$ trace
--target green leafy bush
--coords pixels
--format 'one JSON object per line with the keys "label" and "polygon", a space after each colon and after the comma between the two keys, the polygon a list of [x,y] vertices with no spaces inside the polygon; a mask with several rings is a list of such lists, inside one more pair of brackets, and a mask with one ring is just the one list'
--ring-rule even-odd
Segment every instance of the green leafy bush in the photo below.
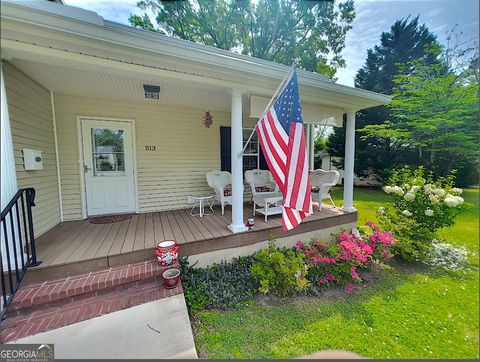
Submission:
{"label": "green leafy bush", "polygon": [[259,291],[266,294],[271,293],[280,296],[285,296],[299,294],[304,292],[308,289],[309,283],[306,277],[307,271],[307,266],[304,260],[304,255],[293,250],[283,249],[278,248],[272,241],[267,248],[254,255],[255,262],[251,267],[252,274],[260,285]]}
{"label": "green leafy bush", "polygon": [[253,298],[258,293],[258,284],[252,275],[250,269],[253,262],[253,256],[234,258],[230,263],[226,263],[216,264],[210,267],[204,268],[194,268],[190,266],[187,258],[181,258],[180,261],[182,274],[181,279],[187,305],[190,311],[196,311],[204,309],[225,309],[237,306]]}
{"label": "green leafy bush", "polygon": [[395,253],[408,260],[417,259],[424,259],[439,228],[453,226],[463,207],[464,201],[460,195],[463,190],[454,187],[455,175],[453,171],[448,177],[433,180],[432,174],[426,175],[422,166],[414,170],[408,167],[394,171],[383,189],[392,199],[393,208],[383,207],[378,210],[377,215],[382,226],[391,231],[397,240],[395,247]]}

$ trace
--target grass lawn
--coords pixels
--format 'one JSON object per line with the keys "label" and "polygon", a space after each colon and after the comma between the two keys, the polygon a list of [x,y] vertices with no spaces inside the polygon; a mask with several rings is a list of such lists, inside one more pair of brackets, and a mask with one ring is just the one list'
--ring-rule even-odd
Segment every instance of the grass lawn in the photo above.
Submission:
{"label": "grass lawn", "polygon": [[[197,349],[202,357],[219,358],[285,358],[296,357],[327,349],[339,349],[352,351],[371,358],[479,358],[478,325],[479,321],[478,274],[479,208],[478,189],[465,190],[463,197],[474,206],[462,214],[456,226],[441,232],[442,237],[457,245],[465,245],[470,252],[470,261],[475,269],[465,274],[434,271],[427,267],[398,265],[393,269],[378,271],[367,288],[357,288],[352,294],[342,293],[329,293],[317,298],[299,298],[288,301],[258,299],[241,308],[224,312],[212,311],[198,313],[193,317]],[[381,191],[368,189],[355,189],[355,205],[359,212],[359,225],[368,220],[374,220],[375,211],[388,198]],[[341,205],[341,189],[333,195]]]}

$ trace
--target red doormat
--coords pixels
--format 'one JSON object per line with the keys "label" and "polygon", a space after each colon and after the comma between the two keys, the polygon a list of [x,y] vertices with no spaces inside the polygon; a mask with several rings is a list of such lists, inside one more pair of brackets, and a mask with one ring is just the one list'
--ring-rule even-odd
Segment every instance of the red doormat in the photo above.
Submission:
{"label": "red doormat", "polygon": [[90,218],[90,222],[96,224],[103,224],[114,223],[124,221],[129,219],[134,215],[132,214],[123,214],[119,215],[111,215],[96,217]]}

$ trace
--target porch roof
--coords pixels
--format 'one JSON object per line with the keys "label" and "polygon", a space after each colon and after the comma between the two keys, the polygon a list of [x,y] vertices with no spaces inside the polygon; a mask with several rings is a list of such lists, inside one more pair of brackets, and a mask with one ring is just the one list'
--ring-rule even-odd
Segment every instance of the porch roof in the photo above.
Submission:
{"label": "porch roof", "polygon": [[[225,89],[239,89],[250,95],[270,97],[289,68],[276,63],[178,39],[105,20],[96,13],[73,7],[44,1],[40,2],[24,1],[2,1],[1,21],[2,31],[2,56],[8,59],[20,59],[24,61],[33,61],[39,64],[72,68],[86,72],[91,71],[140,79],[149,79],[153,82],[167,80],[199,86],[215,91],[225,91]],[[307,104],[332,107],[345,111],[353,111],[380,105],[390,102],[389,96],[335,83],[324,76],[316,73],[299,70],[298,74],[302,101]]]}

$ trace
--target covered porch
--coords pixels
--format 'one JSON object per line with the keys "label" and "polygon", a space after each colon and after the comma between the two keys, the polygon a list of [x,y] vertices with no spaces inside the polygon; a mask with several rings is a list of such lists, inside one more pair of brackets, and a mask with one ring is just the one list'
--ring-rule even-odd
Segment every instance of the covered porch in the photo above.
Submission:
{"label": "covered porch", "polygon": [[[36,190],[36,205],[33,210],[33,225],[37,241],[37,258],[44,262],[28,275],[52,272],[51,276],[122,264],[150,258],[155,239],[174,238],[181,244],[183,255],[217,255],[211,261],[226,259],[221,250],[231,250],[253,244],[264,245],[271,232],[278,239],[353,223],[356,219],[353,197],[355,114],[358,110],[387,103],[387,96],[337,84],[320,74],[298,70],[298,78],[311,167],[313,167],[313,125],[322,123],[341,128],[346,114],[346,128],[343,209],[324,208],[306,219],[298,228],[287,234],[281,233],[280,216],[270,217],[267,223],[257,216],[254,231],[246,231],[245,221],[251,214],[251,205],[245,206],[251,192],[244,182],[244,170],[259,168],[259,147],[250,154],[241,154],[245,140],[288,70],[286,66],[125,26],[105,20],[97,14],[77,8],[68,9],[54,4],[43,4],[45,12],[20,3],[2,3],[2,76],[6,92],[2,88],[2,109],[9,108],[5,120],[2,113],[2,133],[11,133],[10,141],[1,145],[12,158],[7,168],[2,162],[2,179],[9,179],[8,193],[14,194],[17,188],[32,187]],[[232,177],[232,202],[222,216],[217,208],[215,215],[199,219],[188,215],[189,195],[212,193],[204,175],[211,170],[228,170]],[[95,130],[121,130],[124,136],[120,150],[95,148]],[[105,225],[91,225],[89,218],[96,215],[130,213],[136,214],[128,221]],[[43,164],[37,169],[26,168],[26,149],[40,154]],[[97,166],[96,157],[98,153],[111,155],[119,153],[124,161],[121,168],[117,162],[114,169],[107,156]],[[202,121],[207,110],[213,115],[213,124],[207,128]],[[94,204],[108,204],[106,208],[95,210]]]}
{"label": "covered porch", "polygon": [[[227,209],[223,216],[218,205],[214,207],[215,214],[202,217],[190,216],[190,209],[186,209],[136,214],[127,220],[115,223],[101,224],[91,223],[89,219],[63,222],[37,238],[37,257],[42,263],[28,272],[26,278],[30,282],[68,276],[88,270],[97,270],[152,259],[155,242],[167,239],[176,240],[180,246],[180,255],[189,257],[192,264],[197,261],[203,264],[209,262],[203,258],[209,253],[227,251],[234,256],[248,255],[250,249],[247,247],[272,238],[284,238],[315,231],[321,233],[323,229],[327,233],[356,223],[357,213],[348,213],[328,205],[324,205],[321,212],[317,210],[297,228],[285,234],[282,229],[280,216],[270,216],[267,223],[262,215],[255,216],[255,227],[246,233],[232,234],[227,228],[231,220],[231,210]],[[252,204],[244,203],[244,215],[252,216]]]}

